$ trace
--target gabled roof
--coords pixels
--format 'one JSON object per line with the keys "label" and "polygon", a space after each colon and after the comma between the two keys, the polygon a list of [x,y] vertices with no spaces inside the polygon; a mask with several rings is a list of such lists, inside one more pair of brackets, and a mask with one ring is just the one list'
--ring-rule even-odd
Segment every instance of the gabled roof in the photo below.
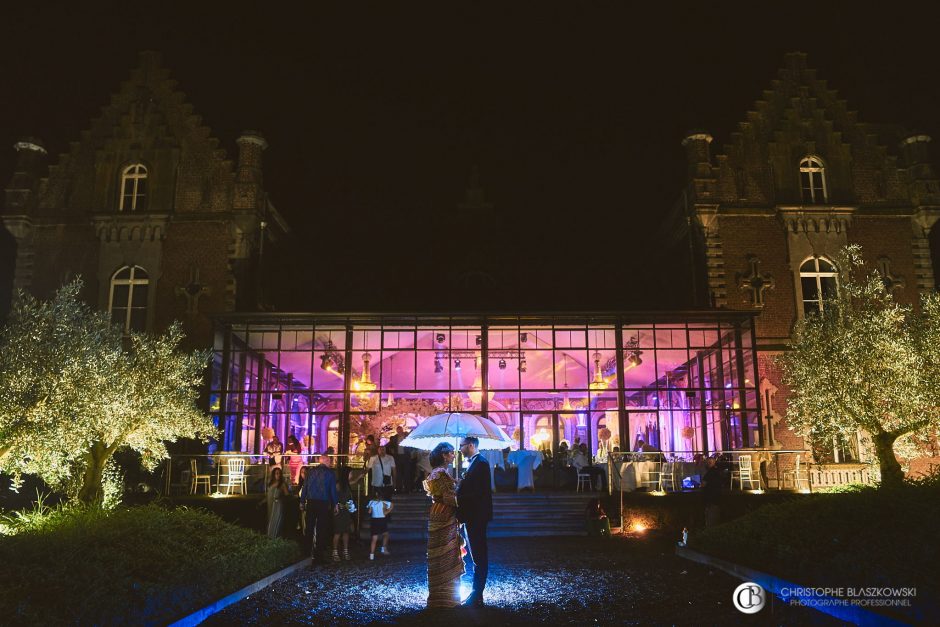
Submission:
{"label": "gabled roof", "polygon": [[730,142],[723,146],[719,154],[732,155],[742,146],[745,136],[762,145],[782,140],[785,135],[801,132],[807,141],[814,141],[820,127],[826,128],[834,140],[857,147],[882,147],[892,154],[897,154],[896,145],[907,135],[901,127],[894,125],[878,125],[859,122],[857,112],[849,108],[846,101],[840,98],[836,90],[830,88],[826,80],[818,78],[817,71],[807,66],[805,53],[793,52],[785,55],[785,63],[771,82],[770,88],[765,90],[731,136]]}
{"label": "gabled roof", "polygon": [[193,113],[193,108],[161,62],[159,53],[151,51],[141,52],[139,64],[102,109],[100,115],[92,120],[89,128],[81,132],[79,140],[71,142],[69,151],[60,155],[57,164],[50,165],[46,193],[42,203],[46,207],[62,206],[71,190],[65,182],[87,175],[86,168],[94,167],[97,152],[125,151],[129,149],[180,148],[207,156],[227,171],[233,172],[233,163],[200,116]]}

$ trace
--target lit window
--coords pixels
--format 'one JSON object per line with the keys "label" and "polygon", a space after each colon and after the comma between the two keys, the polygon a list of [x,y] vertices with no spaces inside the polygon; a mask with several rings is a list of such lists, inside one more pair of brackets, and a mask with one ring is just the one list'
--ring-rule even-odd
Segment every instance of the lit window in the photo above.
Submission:
{"label": "lit window", "polygon": [[804,203],[819,204],[826,203],[828,197],[825,176],[825,169],[822,162],[818,158],[812,157],[806,157],[800,161],[800,172],[802,191],[802,198]]}
{"label": "lit window", "polygon": [[837,294],[837,274],[835,266],[824,258],[813,258],[804,262],[800,268],[800,278],[801,282],[804,316],[823,312],[832,307]]}
{"label": "lit window", "polygon": [[121,193],[119,211],[127,211],[142,210],[146,209],[147,180],[148,174],[147,168],[140,164],[134,164],[125,168],[122,174],[121,187]]}
{"label": "lit window", "polygon": [[131,331],[142,331],[146,329],[147,306],[149,283],[148,273],[142,268],[138,266],[125,266],[117,271],[112,277],[110,286],[109,309],[112,322],[121,326],[125,334]]}

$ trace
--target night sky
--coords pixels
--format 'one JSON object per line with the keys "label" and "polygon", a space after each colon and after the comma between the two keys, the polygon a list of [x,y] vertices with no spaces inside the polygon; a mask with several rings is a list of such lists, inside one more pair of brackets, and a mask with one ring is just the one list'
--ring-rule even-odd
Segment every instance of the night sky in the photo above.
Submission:
{"label": "night sky", "polygon": [[[913,6],[880,4],[878,12],[858,13],[858,3],[776,3],[773,11],[757,13],[766,3],[723,4],[718,14],[706,3],[664,3],[663,7],[570,3],[565,11],[549,3],[443,3],[391,8],[384,3],[356,11],[295,3],[151,3],[166,12],[125,1],[90,11],[77,2],[35,9],[22,2],[6,8],[0,41],[0,177],[8,181],[14,160],[13,143],[24,136],[40,136],[53,156],[67,149],[136,65],[139,50],[157,49],[187,98],[234,158],[236,137],[245,129],[258,129],[268,139],[264,180],[273,202],[293,228],[292,238],[268,255],[269,293],[280,310],[629,309],[683,306],[688,298],[680,255],[662,255],[654,232],[682,189],[685,165],[681,140],[690,129],[704,129],[714,135],[717,152],[782,65],[784,52],[800,50],[865,122],[897,123],[940,139],[940,90],[934,25]],[[457,214],[473,166],[499,219],[471,225]],[[478,256],[495,283],[482,288],[455,283],[453,269]]]}

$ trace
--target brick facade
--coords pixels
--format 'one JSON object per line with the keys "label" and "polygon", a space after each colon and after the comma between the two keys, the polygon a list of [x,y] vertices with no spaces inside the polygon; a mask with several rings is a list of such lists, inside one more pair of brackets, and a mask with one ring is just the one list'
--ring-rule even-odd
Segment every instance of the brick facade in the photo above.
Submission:
{"label": "brick facade", "polygon": [[[47,156],[40,140],[30,139],[17,143],[18,162],[6,194],[0,217],[17,244],[13,285],[45,298],[72,276],[83,276],[87,301],[108,310],[112,276],[123,266],[141,266],[149,275],[146,329],[160,331],[175,320],[183,321],[190,346],[211,346],[213,333],[209,315],[258,306],[254,286],[260,237],[275,237],[287,228],[269,201],[263,187],[262,154],[267,144],[259,134],[249,131],[239,138],[238,162],[232,161],[182,95],[155,53],[143,53],[138,66],[68,151],[46,167]],[[136,163],[146,168],[146,188],[140,208],[121,208],[123,171]]]}
{"label": "brick facade", "polygon": [[[898,127],[864,124],[806,64],[805,54],[795,53],[786,56],[785,64],[719,154],[712,155],[712,136],[702,132],[691,133],[683,142],[688,160],[689,182],[684,198],[682,220],[695,226],[690,236],[695,252],[699,282],[698,304],[761,311],[756,323],[764,423],[773,423],[775,448],[805,449],[803,439],[786,428],[786,390],[772,359],[785,346],[803,309],[799,265],[815,256],[832,258],[845,244],[860,243],[867,262],[886,271],[896,282],[895,294],[902,303],[917,303],[920,294],[936,287],[928,238],[940,215],[940,181],[927,153],[928,136],[907,133]],[[800,163],[809,156],[824,165],[825,196],[814,198],[803,190]]]}

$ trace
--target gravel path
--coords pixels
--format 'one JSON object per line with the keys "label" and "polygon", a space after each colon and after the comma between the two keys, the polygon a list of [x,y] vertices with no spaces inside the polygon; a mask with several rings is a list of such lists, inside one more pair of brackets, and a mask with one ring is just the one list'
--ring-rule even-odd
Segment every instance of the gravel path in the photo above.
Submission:
{"label": "gravel path", "polygon": [[363,549],[357,548],[351,562],[309,568],[284,579],[207,620],[206,625],[265,624],[345,625],[376,624],[446,626],[523,624],[528,625],[767,624],[806,625],[840,624],[813,610],[770,602],[758,615],[741,615],[732,605],[731,595],[740,580],[674,556],[674,539],[661,537],[616,537],[608,540],[591,538],[519,538],[490,540],[490,571],[483,609],[425,610],[426,578],[425,548],[421,542],[392,543],[392,555],[369,562]]}

